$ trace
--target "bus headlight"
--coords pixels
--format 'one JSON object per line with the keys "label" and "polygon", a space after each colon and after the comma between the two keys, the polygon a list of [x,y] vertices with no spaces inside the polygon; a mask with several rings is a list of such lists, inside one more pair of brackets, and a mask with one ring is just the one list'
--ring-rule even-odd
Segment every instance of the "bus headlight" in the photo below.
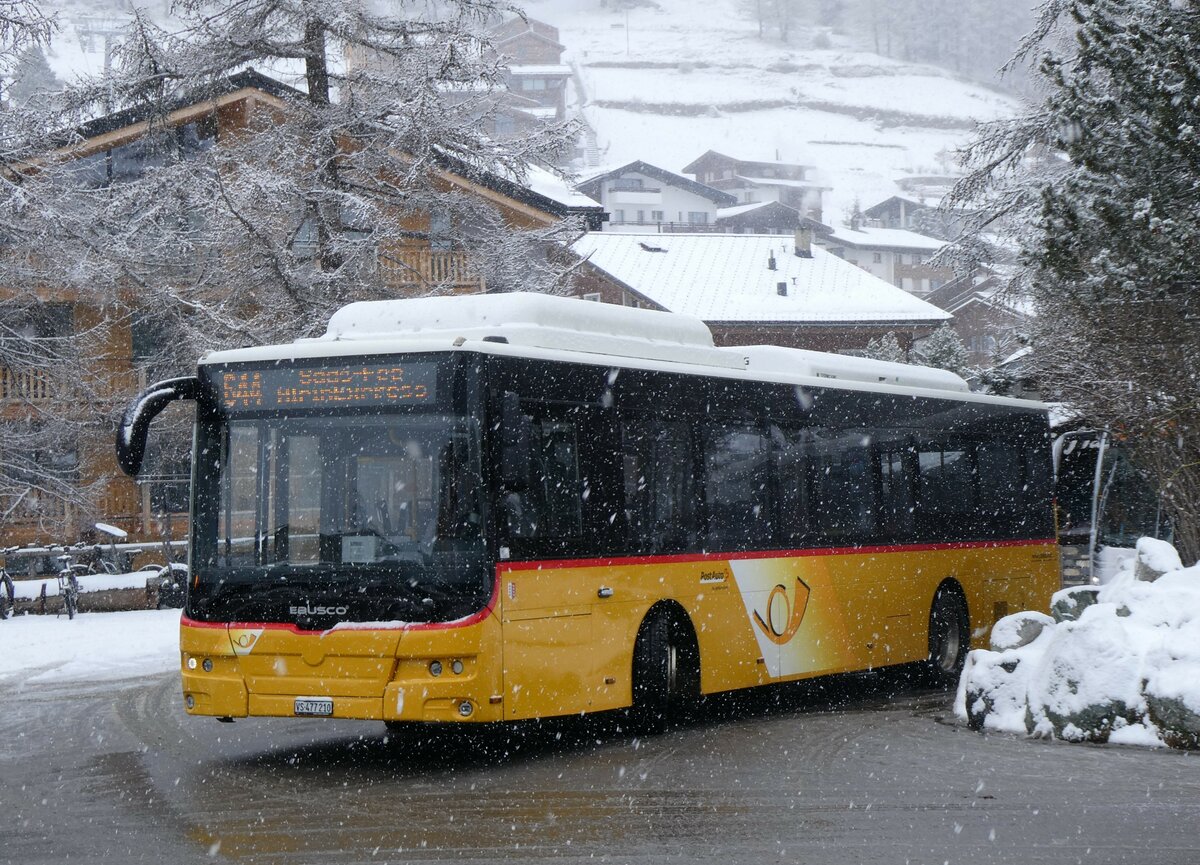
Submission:
{"label": "bus headlight", "polygon": [[435,660],[429,664],[429,671],[432,676],[437,677],[441,675],[443,671],[442,662]]}
{"label": "bus headlight", "polygon": [[464,669],[464,665],[461,659],[456,659],[451,662],[451,670],[456,675],[461,675]]}
{"label": "bus headlight", "polygon": [[458,711],[460,715],[465,718],[470,716],[473,712],[473,704],[468,700],[464,700],[458,704]]}

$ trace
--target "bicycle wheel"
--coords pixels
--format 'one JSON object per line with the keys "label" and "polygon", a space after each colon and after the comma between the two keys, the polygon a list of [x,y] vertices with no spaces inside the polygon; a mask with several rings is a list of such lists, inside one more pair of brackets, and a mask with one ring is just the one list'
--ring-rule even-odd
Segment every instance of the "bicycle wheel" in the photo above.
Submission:
{"label": "bicycle wheel", "polygon": [[67,589],[64,595],[64,603],[70,621],[75,617],[78,606],[78,584],[73,574],[70,578]]}
{"label": "bicycle wheel", "polygon": [[8,618],[15,605],[15,588],[11,577],[5,572],[0,572],[0,612],[0,620]]}

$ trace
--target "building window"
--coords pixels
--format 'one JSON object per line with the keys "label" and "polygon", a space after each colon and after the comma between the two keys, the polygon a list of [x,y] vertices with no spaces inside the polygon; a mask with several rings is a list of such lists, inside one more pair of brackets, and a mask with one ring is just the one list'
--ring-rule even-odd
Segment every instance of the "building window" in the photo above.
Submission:
{"label": "building window", "polygon": [[664,212],[660,210],[652,210],[651,213],[651,219],[653,222],[660,223],[664,221]]}
{"label": "building window", "polygon": [[692,211],[688,213],[688,223],[695,225],[703,225],[708,224],[708,213],[700,211]]}
{"label": "building window", "polygon": [[895,253],[895,263],[900,264],[904,264],[904,257],[902,253]]}
{"label": "building window", "polygon": [[212,147],[216,141],[218,129],[215,115],[208,115],[196,121],[147,134],[124,144],[75,160],[71,165],[74,179],[79,185],[89,188],[98,188],[125,181],[135,180],[143,176],[146,169],[194,158]]}
{"label": "building window", "polygon": [[917,265],[921,264],[923,260],[922,256],[919,254],[912,254],[912,264]]}
{"label": "building window", "polygon": [[600,292],[590,292],[582,294],[582,299],[586,301],[599,302],[602,300]]}
{"label": "building window", "polygon": [[882,253],[876,251],[873,255],[873,263],[882,263]]}
{"label": "building window", "polygon": [[622,209],[618,209],[613,211],[613,218],[612,222],[617,223],[625,223],[625,211]]}
{"label": "building window", "polygon": [[642,210],[637,210],[637,223],[642,225],[645,221],[644,214],[645,212]]}
{"label": "building window", "polygon": [[521,78],[521,89],[525,91],[543,91],[547,89],[547,83],[545,79],[539,78]]}
{"label": "building window", "polygon": [[449,251],[452,247],[450,232],[451,225],[449,211],[439,210],[430,213],[430,228],[429,233],[430,249],[440,251]]}

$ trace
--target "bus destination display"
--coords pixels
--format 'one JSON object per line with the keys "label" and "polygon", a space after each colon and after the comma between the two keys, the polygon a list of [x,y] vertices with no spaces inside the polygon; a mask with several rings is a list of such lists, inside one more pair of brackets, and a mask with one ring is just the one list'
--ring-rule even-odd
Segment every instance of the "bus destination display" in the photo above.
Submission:
{"label": "bus destination display", "polygon": [[363,407],[432,402],[436,396],[436,363],[407,363],[387,365],[368,364],[331,368],[284,368],[227,370],[220,373],[221,402],[226,411],[244,411],[332,407]]}

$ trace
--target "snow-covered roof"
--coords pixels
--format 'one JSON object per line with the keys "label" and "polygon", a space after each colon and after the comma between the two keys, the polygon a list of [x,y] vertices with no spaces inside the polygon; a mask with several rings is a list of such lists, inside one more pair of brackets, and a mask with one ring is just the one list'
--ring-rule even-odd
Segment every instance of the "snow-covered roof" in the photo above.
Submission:
{"label": "snow-covered roof", "polygon": [[706,162],[715,160],[743,164],[761,165],[807,169],[814,167],[794,162],[783,161],[776,159],[765,159],[734,157],[710,149],[692,161],[681,170],[692,173],[697,170]]}
{"label": "snow-covered roof", "polygon": [[[630,289],[666,309],[713,322],[771,322],[805,324],[838,323],[942,322],[951,318],[948,313],[815,246],[810,259],[795,256],[793,238],[774,235],[694,234],[620,234],[592,231],[573,243],[572,250]],[[778,283],[786,283],[786,295],[779,294]],[[774,258],[776,270],[768,269],[769,259]]]}
{"label": "snow-covered roof", "polygon": [[736,204],[736,196],[678,174],[663,169],[640,160],[593,175],[577,184],[576,188],[598,200],[601,196],[602,181],[611,178],[619,178],[629,173],[636,173],[645,175],[666,184],[692,193],[718,204],[732,205]]}
{"label": "snow-covered roof", "polygon": [[531,163],[527,166],[524,185],[536,193],[571,208],[596,208],[598,203],[572,188],[569,183],[547,169]]}
{"label": "snow-covered roof", "polygon": [[520,106],[513,109],[532,117],[543,120],[553,120],[557,117],[558,109],[553,106]]}
{"label": "snow-covered roof", "polygon": [[903,229],[897,229],[866,227],[855,229],[837,225],[828,240],[863,248],[883,248],[935,252],[940,250],[946,245],[944,241]]}
{"label": "snow-covered roof", "polygon": [[728,218],[744,214],[778,202],[756,202],[754,203],[744,204],[731,207],[717,208],[717,218]]}
{"label": "snow-covered roof", "polygon": [[507,67],[509,74],[520,77],[554,77],[558,76],[567,77],[571,75],[571,68],[564,64],[523,64],[521,65],[511,65]]}
{"label": "snow-covered roof", "polygon": [[773,186],[803,189],[825,189],[807,180],[801,180],[784,178],[747,176],[738,174],[740,175],[734,175],[736,179],[759,186]]}
{"label": "snow-covered roof", "polygon": [[438,159],[449,172],[557,216],[566,216],[573,213],[585,215],[598,226],[602,208],[594,201],[572,190],[569,185],[552,172],[533,163],[525,163],[524,176],[520,178],[510,171],[485,164],[482,156],[469,158],[438,149]]}

